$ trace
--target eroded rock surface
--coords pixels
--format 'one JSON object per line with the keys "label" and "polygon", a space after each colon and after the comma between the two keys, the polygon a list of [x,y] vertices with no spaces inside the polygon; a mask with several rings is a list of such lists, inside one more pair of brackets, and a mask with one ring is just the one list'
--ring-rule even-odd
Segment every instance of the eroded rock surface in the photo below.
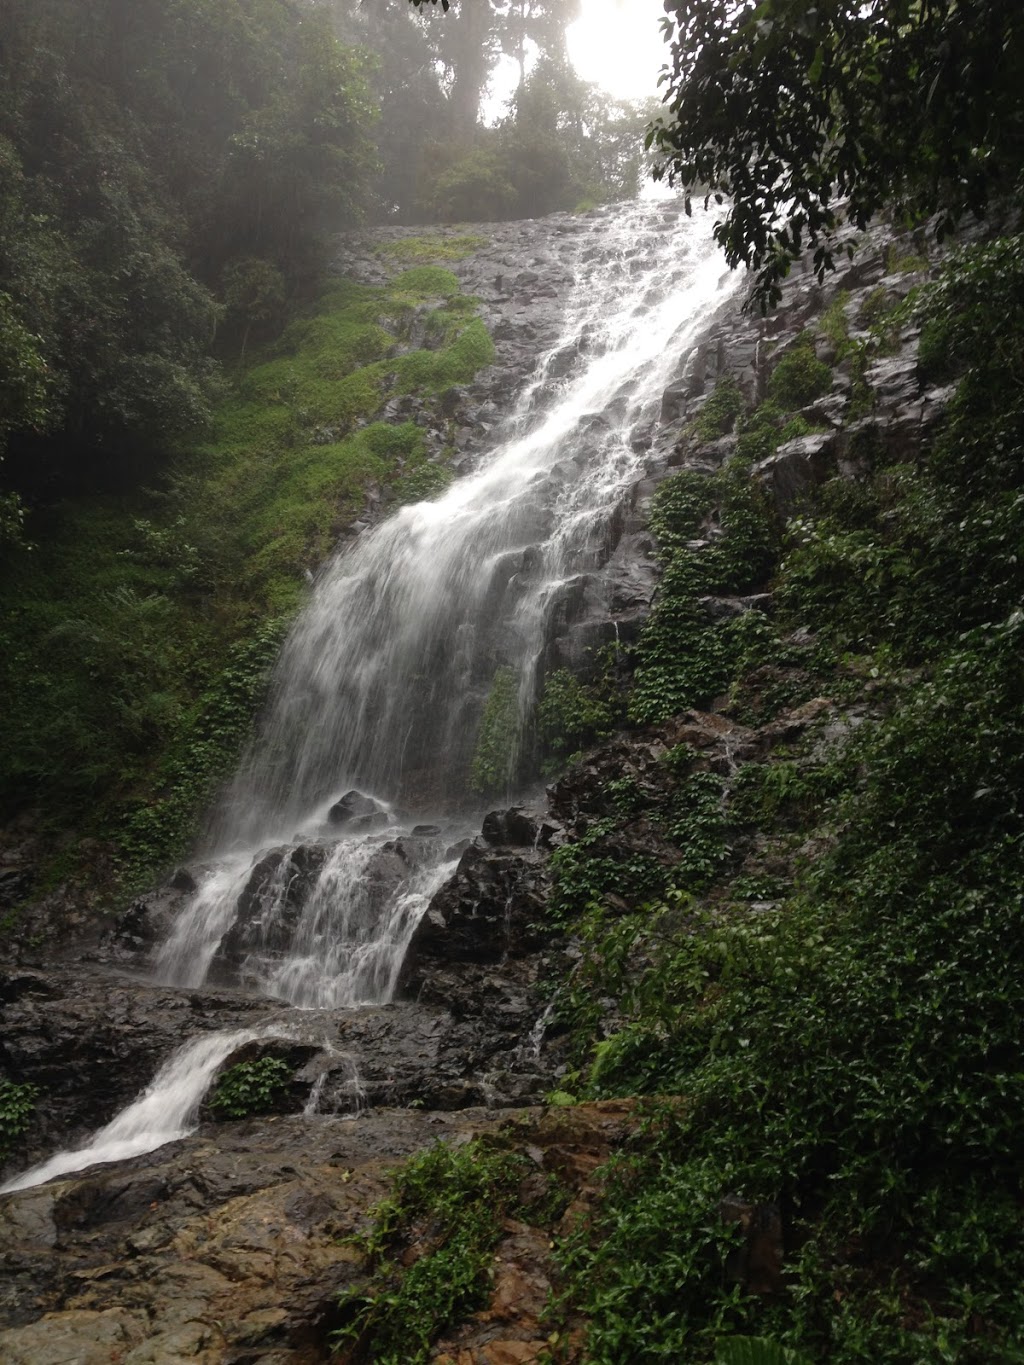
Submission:
{"label": "eroded rock surface", "polygon": [[[500,1129],[544,1171],[559,1176],[577,1212],[587,1204],[594,1168],[628,1136],[633,1124],[631,1103],[618,1101],[566,1110],[525,1110],[509,1116],[474,1109],[455,1115],[383,1110],[354,1119],[277,1118],[222,1125],[144,1157],[3,1198],[0,1204],[0,1299],[7,1327],[0,1331],[0,1359],[10,1365],[165,1365],[182,1359],[210,1364],[308,1365],[328,1361],[338,1293],[363,1282],[363,1255],[346,1239],[366,1228],[370,1209],[386,1193],[388,1169],[436,1140],[459,1142]],[[509,1224],[497,1249],[498,1271],[489,1305],[436,1348],[435,1356],[483,1363],[507,1341],[507,1359],[530,1359],[514,1353],[544,1339],[540,1316],[552,1280],[551,1229]]]}

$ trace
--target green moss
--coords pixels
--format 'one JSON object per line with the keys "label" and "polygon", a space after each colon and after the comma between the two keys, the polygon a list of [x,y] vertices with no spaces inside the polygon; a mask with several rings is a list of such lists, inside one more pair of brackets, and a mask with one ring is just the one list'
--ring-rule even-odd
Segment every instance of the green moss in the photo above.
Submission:
{"label": "green moss", "polygon": [[908,251],[900,251],[896,244],[892,244],[886,251],[886,268],[891,273],[918,273],[926,271],[931,267],[927,256],[920,252]]}
{"label": "green moss", "polygon": [[449,466],[425,461],[410,465],[399,479],[395,481],[392,491],[396,501],[402,504],[408,504],[432,500],[440,496],[451,484],[455,475]]}
{"label": "green moss", "polygon": [[453,386],[469,382],[480,369],[492,363],[495,355],[493,342],[486,328],[478,318],[473,318],[461,328],[447,346],[440,350],[420,350],[401,357],[395,362],[396,388],[400,392],[419,390],[433,395]]}
{"label": "green moss", "polygon": [[418,300],[458,295],[460,291],[458,279],[452,272],[442,267],[430,265],[423,265],[413,267],[401,273],[392,283],[392,288],[399,293]]}
{"label": "green moss", "polygon": [[375,249],[377,255],[387,261],[405,265],[437,264],[441,262],[462,260],[488,245],[489,239],[482,236],[467,235],[451,236],[433,236],[407,237],[379,245]]}
{"label": "green moss", "polygon": [[499,792],[513,781],[518,754],[520,725],[519,682],[518,672],[510,667],[501,667],[495,673],[480,721],[471,768],[471,783],[473,790],[483,793]]}

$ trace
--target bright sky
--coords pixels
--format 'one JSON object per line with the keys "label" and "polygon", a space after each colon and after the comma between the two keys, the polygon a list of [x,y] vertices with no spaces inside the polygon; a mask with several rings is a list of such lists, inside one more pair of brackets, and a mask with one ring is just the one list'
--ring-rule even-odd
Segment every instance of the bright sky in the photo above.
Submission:
{"label": "bright sky", "polygon": [[665,17],[661,0],[583,0],[581,18],[567,30],[569,55],[578,73],[584,80],[596,83],[617,98],[638,99],[659,94],[657,76],[666,59],[668,50],[662,38],[659,20]]}
{"label": "bright sky", "polygon": [[[616,98],[640,99],[661,94],[656,77],[666,61],[668,50],[661,36],[660,19],[665,16],[661,0],[582,0],[581,18],[567,30],[569,56],[577,72],[584,80],[596,83]],[[491,123],[501,117],[518,80],[518,66],[511,57],[502,57],[497,63],[483,107],[485,121]]]}

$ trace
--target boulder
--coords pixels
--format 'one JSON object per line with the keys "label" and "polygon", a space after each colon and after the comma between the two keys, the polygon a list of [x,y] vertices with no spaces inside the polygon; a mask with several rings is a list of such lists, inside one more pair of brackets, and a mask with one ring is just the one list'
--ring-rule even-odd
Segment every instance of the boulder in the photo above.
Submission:
{"label": "boulder", "polygon": [[487,844],[498,847],[525,847],[529,848],[550,847],[559,827],[554,823],[523,807],[512,807],[507,810],[490,812],[484,819],[482,826],[482,838]]}
{"label": "boulder", "polygon": [[349,824],[357,817],[372,816],[383,812],[383,807],[371,797],[355,790],[350,790],[329,808],[327,815],[327,823],[337,829],[343,828]]}
{"label": "boulder", "polygon": [[402,992],[411,992],[433,963],[496,963],[535,950],[544,940],[536,926],[542,921],[549,881],[544,858],[536,853],[505,853],[471,844],[462,855],[454,876],[435,894],[410,943],[402,975]]}
{"label": "boulder", "polygon": [[812,490],[827,480],[835,470],[838,446],[835,432],[826,432],[798,437],[779,446],[776,452],[755,466],[753,472],[767,487],[779,512],[786,517],[807,500]]}

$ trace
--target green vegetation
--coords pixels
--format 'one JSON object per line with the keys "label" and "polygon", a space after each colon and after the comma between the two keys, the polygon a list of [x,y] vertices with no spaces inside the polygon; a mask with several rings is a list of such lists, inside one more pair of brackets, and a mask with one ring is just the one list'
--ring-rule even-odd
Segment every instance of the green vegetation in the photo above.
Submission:
{"label": "green vegetation", "polygon": [[[1018,6],[981,0],[921,4],[913,0],[866,6],[854,0],[810,8],[801,0],[714,0],[701,4],[668,0],[671,75],[666,88],[667,111],[655,120],[647,138],[662,157],[662,171],[691,191],[725,206],[715,232],[730,265],[747,264],[759,270],[756,292],[763,305],[776,301],[792,260],[811,247],[819,276],[831,267],[840,221],[862,228],[881,210],[920,221],[937,212],[940,238],[970,211],[981,216],[991,201],[1019,192],[1024,133],[1019,114],[1019,74],[1024,47],[1024,15]],[[922,262],[916,256],[894,268],[918,270]],[[784,116],[780,116],[779,90],[786,92]]]}
{"label": "green vegetation", "polygon": [[292,1069],[284,1059],[268,1055],[251,1061],[238,1063],[222,1073],[208,1102],[209,1107],[218,1118],[237,1119],[276,1111],[286,1096],[291,1078]]}
{"label": "green vegetation", "polygon": [[711,441],[731,430],[735,420],[744,409],[744,402],[738,384],[731,376],[717,382],[715,388],[702,407],[694,425],[695,433],[701,441]]}
{"label": "green vegetation", "polygon": [[715,1360],[717,1365],[813,1365],[808,1358],[776,1343],[763,1338],[737,1336],[719,1340]]}
{"label": "green vegetation", "polygon": [[807,405],[828,391],[831,386],[832,375],[829,366],[816,359],[813,334],[804,331],[789,352],[773,369],[768,382],[768,397],[787,411],[793,411]]}
{"label": "green vegetation", "polygon": [[[356,0],[321,0],[342,42],[371,50],[375,61],[366,76],[381,111],[374,133],[380,162],[371,193],[373,215],[380,221],[413,224],[519,218],[569,208],[585,201],[604,202],[635,194],[644,160],[643,127],[657,109],[657,101],[622,101],[576,76],[566,50],[566,28],[578,15],[578,0],[494,0],[423,8],[418,16],[411,7],[370,5]],[[513,58],[519,67],[519,84],[495,125],[485,126],[480,116],[483,98],[502,58]]]}
{"label": "green vegetation", "polygon": [[[752,665],[765,648],[764,623],[756,614],[747,613],[711,622],[699,599],[708,594],[747,594],[762,588],[778,554],[778,531],[766,498],[741,464],[713,476],[686,471],[662,483],[656,495],[651,524],[658,541],[664,571],[659,594],[636,651],[636,675],[629,706],[632,719],[644,723],[665,719],[675,712],[706,705],[727,689],[741,664]],[[701,531],[714,523],[722,533],[712,542],[700,545]]]}
{"label": "green vegetation", "polygon": [[[1008,382],[1024,335],[1024,247],[1017,237],[958,252],[921,303],[927,365],[962,375],[947,425],[930,451],[910,466],[875,450],[872,476],[862,485],[834,479],[805,517],[788,528],[781,558],[759,560],[775,581],[777,618],[761,624],[753,679],[750,654],[714,654],[726,714],[740,714],[764,668],[869,715],[838,747],[810,728],[801,743],[715,776],[685,746],[663,760],[677,787],[651,795],[641,813],[649,823],[678,806],[679,869],[662,870],[662,892],[623,891],[619,867],[590,853],[625,840],[639,807],[629,799],[577,843],[557,852],[555,917],[574,925],[585,956],[560,997],[577,1070],[566,1080],[581,1095],[649,1094],[655,1107],[645,1133],[608,1167],[602,1200],[563,1245],[564,1307],[589,1319],[585,1359],[603,1365],[630,1358],[695,1362],[738,1359],[976,1363],[1017,1360],[1023,1324],[1017,1147],[1024,984],[1021,944],[1024,754],[1018,715],[1022,687],[1019,543],[1024,532],[1024,401]],[[673,573],[678,556],[728,554],[730,522],[722,507],[728,471],[713,481],[681,476],[666,485],[655,516],[667,573],[645,650],[668,648],[662,623],[679,609],[689,643],[665,676],[692,671],[693,649],[711,656],[688,611],[697,567]],[[736,1267],[744,1235],[722,1212],[731,1199],[783,1223],[782,1279],[752,1294]],[[712,517],[725,534],[699,552],[684,545]],[[759,692],[763,722],[793,701]],[[661,715],[701,694],[691,683]],[[636,694],[653,705],[641,665]],[[796,648],[789,637],[798,626],[811,640]]]}
{"label": "green vegetation", "polygon": [[610,733],[619,711],[611,686],[611,680],[606,676],[590,683],[584,683],[567,669],[558,669],[545,679],[543,693],[537,708],[537,724],[541,749],[560,768],[587,745],[605,737]]}
{"label": "green vegetation", "polygon": [[513,780],[519,752],[521,722],[518,672],[511,667],[503,666],[496,670],[482,713],[471,766],[471,783],[474,790],[483,794],[503,791]]}
{"label": "green vegetation", "polygon": [[376,248],[377,254],[386,261],[409,266],[417,264],[433,264],[458,261],[487,245],[488,239],[481,236],[465,235],[449,236],[423,235],[425,236],[406,237],[383,243]]}
{"label": "green vegetation", "polygon": [[345,1325],[335,1334],[335,1347],[344,1361],[373,1360],[376,1365],[420,1365],[428,1359],[431,1344],[444,1328],[472,1311],[486,1296],[493,1251],[501,1236],[505,1219],[551,1219],[562,1203],[557,1188],[546,1182],[537,1196],[523,1195],[535,1170],[529,1159],[479,1138],[458,1148],[440,1142],[396,1172],[391,1196],[373,1211],[373,1229],[358,1243],[367,1261],[368,1282],[344,1295],[338,1306]]}
{"label": "green vegetation", "polygon": [[485,220],[534,216],[636,195],[644,165],[641,133],[657,108],[657,101],[616,101],[598,88],[579,79],[566,61],[542,57],[524,80],[511,103],[508,116],[494,128],[482,128],[437,154],[437,174],[429,188],[425,187],[422,208],[429,217],[446,221]]}
{"label": "green vegetation", "polygon": [[[263,697],[266,680],[288,620],[301,599],[305,573],[327,557],[340,530],[364,509],[369,491],[384,505],[437,495],[452,477],[446,465],[429,459],[420,426],[369,421],[389,394],[400,390],[432,402],[452,384],[465,382],[494,355],[490,338],[448,270],[422,265],[401,272],[385,289],[336,281],[272,343],[254,350],[217,407],[206,440],[179,447],[169,477],[159,486],[119,496],[80,498],[35,511],[24,524],[29,546],[8,545],[0,594],[0,675],[9,704],[4,734],[0,802],[7,811],[28,804],[45,807],[47,825],[101,842],[104,878],[113,872],[122,891],[136,888],[187,850],[200,814],[232,766]],[[396,352],[420,316],[426,316],[433,349]]]}
{"label": "green vegetation", "polygon": [[5,1159],[28,1129],[35,1110],[38,1094],[37,1087],[29,1083],[19,1083],[0,1077],[0,1159]]}
{"label": "green vegetation", "polygon": [[202,428],[214,399],[212,347],[222,320],[218,349],[229,353],[278,325],[286,291],[307,285],[322,263],[319,232],[356,221],[365,207],[375,160],[369,136],[375,114],[361,58],[333,38],[323,16],[310,12],[300,25],[286,0],[229,0],[212,7],[197,0],[77,3],[73,0],[10,0],[0,22],[0,303],[5,341],[0,348],[0,393],[15,400],[2,422],[9,451],[4,476],[9,491],[33,502],[54,500],[56,490],[137,488],[164,465],[173,436]]}

